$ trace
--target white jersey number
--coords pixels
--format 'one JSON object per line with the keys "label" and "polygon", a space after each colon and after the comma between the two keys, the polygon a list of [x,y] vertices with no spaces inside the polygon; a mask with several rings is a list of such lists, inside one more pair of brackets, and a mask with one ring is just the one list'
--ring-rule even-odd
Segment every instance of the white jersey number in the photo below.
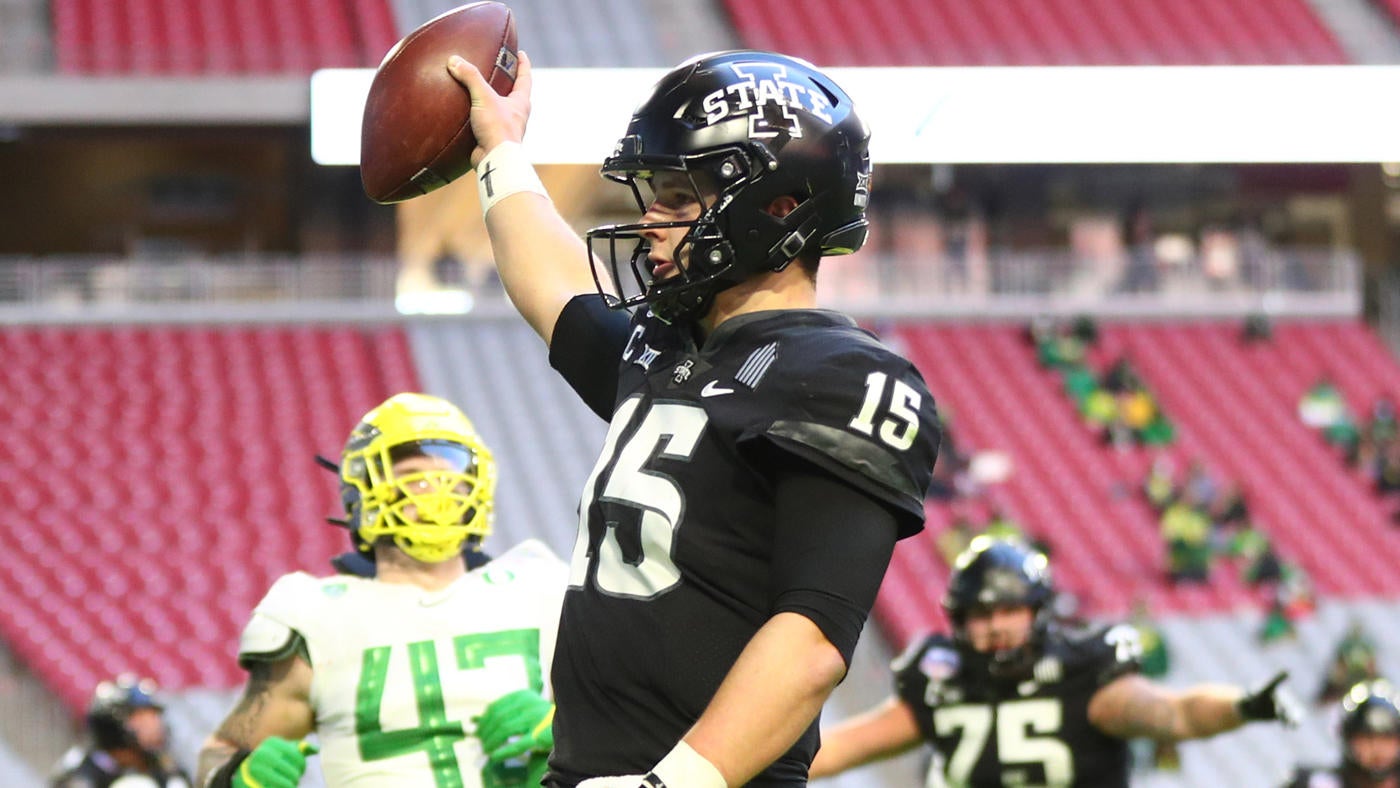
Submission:
{"label": "white jersey number", "polygon": [[[466,734],[461,720],[449,718],[441,684],[437,647],[433,640],[407,643],[408,659],[419,718],[417,727],[384,730],[381,717],[392,646],[381,646],[364,650],[356,697],[356,731],[361,759],[367,762],[420,752],[426,755],[437,788],[463,788],[465,783],[454,747]],[[484,668],[488,658],[518,658],[524,661],[530,688],[539,693],[543,686],[539,655],[539,631],[535,629],[519,629],[457,636],[451,642],[457,670],[474,670]],[[499,765],[488,765],[480,772],[482,788],[502,788],[526,784],[527,765],[507,762]]]}
{"label": "white jersey number", "polygon": [[[585,486],[576,541],[571,559],[570,586],[580,587],[586,582],[590,560],[597,562],[594,581],[599,590],[612,595],[644,599],[655,597],[680,584],[680,572],[672,557],[676,531],[684,519],[685,499],[674,479],[647,467],[657,458],[685,461],[691,458],[709,419],[704,409],[685,403],[656,403],[650,406],[629,438],[619,449],[617,443],[634,421],[641,399],[632,397],[616,410],[602,452]],[[594,507],[606,504],[620,505],[639,512],[640,557],[625,557],[617,534],[619,523],[608,521],[596,554],[589,551],[589,513]],[[607,478],[596,500],[592,497],[600,476],[607,470]]]}
{"label": "white jersey number", "polygon": [[1056,737],[1062,723],[1062,704],[1056,699],[1029,699],[1000,703],[995,710],[985,705],[962,705],[940,708],[934,711],[935,732],[940,736],[959,735],[958,743],[947,764],[947,775],[952,785],[965,785],[969,782],[995,723],[997,748],[1001,765],[1039,764],[1043,767],[1047,786],[1065,786],[1073,783],[1073,756],[1068,746]]}
{"label": "white jersey number", "polygon": [[[882,419],[877,430],[880,440],[901,452],[908,449],[913,445],[918,433],[918,408],[922,399],[920,393],[901,380],[895,379],[891,391],[888,410],[889,418]],[[848,426],[868,436],[876,435],[875,419],[884,398],[888,375],[883,372],[872,372],[867,376],[865,396],[859,413],[849,422]]]}

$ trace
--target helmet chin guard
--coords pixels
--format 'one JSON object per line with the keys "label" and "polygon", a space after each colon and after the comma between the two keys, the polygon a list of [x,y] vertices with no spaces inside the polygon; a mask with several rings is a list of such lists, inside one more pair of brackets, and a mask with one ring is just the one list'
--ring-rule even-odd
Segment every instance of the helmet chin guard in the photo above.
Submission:
{"label": "helmet chin guard", "polygon": [[[705,209],[695,222],[660,224],[633,223],[598,226],[587,233],[590,252],[602,260],[608,283],[594,266],[595,284],[613,308],[647,307],[664,321],[692,320],[705,312],[716,293],[763,272],[781,270],[796,258],[848,254],[862,247],[868,225],[865,215],[871,176],[867,128],[855,114],[850,98],[828,77],[805,61],[765,51],[733,51],[704,55],[683,64],[663,77],[634,115],[625,134],[601,168],[604,177],[630,186],[642,214],[649,209],[639,185],[661,170],[685,173]],[[687,225],[690,230],[675,252],[679,271],[663,280],[653,280],[644,230]],[[769,209],[781,197],[793,197],[798,207],[781,217]],[[707,193],[700,189],[701,176],[716,187]]]}

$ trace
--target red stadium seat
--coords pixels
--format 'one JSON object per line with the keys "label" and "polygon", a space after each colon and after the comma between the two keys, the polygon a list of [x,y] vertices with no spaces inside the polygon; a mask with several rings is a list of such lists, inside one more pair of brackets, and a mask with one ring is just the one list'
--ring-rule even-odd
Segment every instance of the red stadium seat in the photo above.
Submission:
{"label": "red stadium seat", "polygon": [[1247,0],[1143,0],[1127,3],[1104,0],[1003,0],[973,4],[958,0],[879,0],[855,5],[837,0],[814,0],[795,19],[780,0],[725,0],[732,22],[747,46],[781,50],[826,65],[888,66],[893,65],[1164,65],[1338,63],[1348,61],[1339,44],[1303,0],[1277,0],[1265,4]]}
{"label": "red stadium seat", "polygon": [[397,37],[388,0],[210,0],[194,3],[183,0],[56,0],[52,5],[55,52],[59,70],[65,73],[164,75],[272,73],[304,74],[321,67],[375,66]]}
{"label": "red stadium seat", "polygon": [[8,367],[0,388],[12,413],[32,416],[14,419],[0,461],[0,474],[34,482],[0,486],[0,504],[19,518],[13,565],[0,580],[0,592],[21,603],[0,607],[0,634],[65,701],[80,709],[95,681],[119,667],[152,675],[172,690],[187,686],[230,687],[242,679],[230,650],[252,607],[278,575],[298,568],[324,574],[328,557],[345,549],[346,534],[323,523],[338,506],[335,484],[311,459],[316,452],[336,454],[348,429],[363,412],[395,391],[418,388],[407,340],[397,328],[9,329],[0,336]]}

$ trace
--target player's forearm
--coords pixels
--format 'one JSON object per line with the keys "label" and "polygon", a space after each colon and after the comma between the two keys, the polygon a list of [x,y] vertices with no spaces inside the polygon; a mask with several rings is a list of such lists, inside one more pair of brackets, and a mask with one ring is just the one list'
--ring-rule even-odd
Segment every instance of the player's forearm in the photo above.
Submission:
{"label": "player's forearm", "polygon": [[485,218],[499,275],[505,290],[519,312],[547,343],[551,340],[555,323],[564,306],[575,296],[595,290],[587,247],[543,195],[527,192],[510,196],[491,208]]}
{"label": "player's forearm", "polygon": [[786,752],[814,720],[828,696],[845,673],[845,664],[839,653],[809,619],[795,613],[781,613],[769,620],[751,639],[698,722],[685,737],[688,744],[718,768],[730,786],[743,785]]}
{"label": "player's forearm", "polygon": [[1177,712],[1172,738],[1178,740],[1205,738],[1236,729],[1245,723],[1237,707],[1243,694],[1238,688],[1224,685],[1198,685],[1181,693],[1175,701]]}
{"label": "player's forearm", "polygon": [[195,786],[205,786],[212,775],[237,754],[240,748],[232,743],[215,736],[211,736],[205,742],[198,755],[195,782]]}
{"label": "player's forearm", "polygon": [[922,740],[921,732],[911,710],[899,698],[890,698],[883,704],[823,731],[821,746],[809,770],[809,776],[813,779],[839,774],[844,771],[906,752],[920,744]]}

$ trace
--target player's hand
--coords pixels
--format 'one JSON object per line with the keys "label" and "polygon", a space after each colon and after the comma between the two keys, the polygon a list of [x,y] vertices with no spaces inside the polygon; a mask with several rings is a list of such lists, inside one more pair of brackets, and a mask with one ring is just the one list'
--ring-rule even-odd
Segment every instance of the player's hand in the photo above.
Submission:
{"label": "player's hand", "polygon": [[306,757],[317,752],[316,746],[305,741],[295,742],[275,736],[266,739],[253,750],[242,762],[231,778],[231,785],[235,788],[296,788],[307,767]]}
{"label": "player's hand", "polygon": [[1269,681],[1254,691],[1247,694],[1238,702],[1238,709],[1242,718],[1247,721],[1260,721],[1277,720],[1287,727],[1296,727],[1302,719],[1303,713],[1302,705],[1283,683],[1288,677],[1288,671],[1281,671]]}
{"label": "player's hand", "polygon": [[470,157],[474,168],[493,147],[503,142],[519,142],[523,139],[530,112],[530,99],[532,88],[531,60],[523,50],[518,53],[517,75],[511,91],[507,96],[498,95],[477,68],[464,58],[455,55],[449,58],[447,68],[452,77],[465,87],[471,95],[470,125],[478,145]]}
{"label": "player's hand", "polygon": [[492,702],[482,714],[473,719],[476,725],[476,734],[491,764],[498,763],[531,752],[550,752],[554,743],[552,728],[555,705],[533,690],[521,689],[503,696]]}

